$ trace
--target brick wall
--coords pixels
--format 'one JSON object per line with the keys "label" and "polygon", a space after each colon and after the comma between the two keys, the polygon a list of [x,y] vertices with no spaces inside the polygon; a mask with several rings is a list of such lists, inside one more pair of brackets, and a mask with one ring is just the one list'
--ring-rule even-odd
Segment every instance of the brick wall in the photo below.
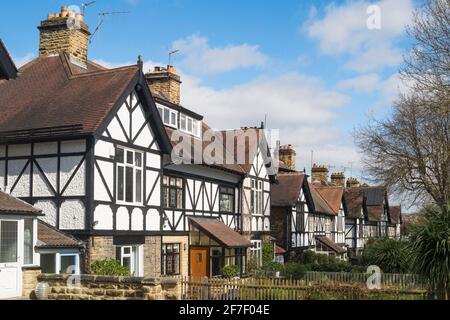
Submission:
{"label": "brick wall", "polygon": [[144,253],[144,277],[156,277],[161,275],[161,236],[145,236]]}
{"label": "brick wall", "polygon": [[[180,287],[177,279],[142,278],[130,277],[118,277],[104,276],[82,275],[75,279],[76,281],[71,280],[70,275],[52,275],[47,274],[38,276],[38,281],[49,284],[49,294],[48,298],[51,300],[180,300]],[[67,285],[71,283],[75,285]]]}
{"label": "brick wall", "polygon": [[[163,239],[163,243],[174,243],[172,244],[179,243],[180,245],[180,274],[184,276],[188,276],[189,274],[188,265],[189,267],[189,237],[187,236],[164,236]],[[186,250],[184,250],[184,247],[186,247]]]}
{"label": "brick wall", "polygon": [[30,298],[32,298],[33,293],[38,283],[37,279],[38,277],[41,273],[41,268],[39,267],[23,267],[22,270],[22,284],[23,282],[22,293],[23,297]]}

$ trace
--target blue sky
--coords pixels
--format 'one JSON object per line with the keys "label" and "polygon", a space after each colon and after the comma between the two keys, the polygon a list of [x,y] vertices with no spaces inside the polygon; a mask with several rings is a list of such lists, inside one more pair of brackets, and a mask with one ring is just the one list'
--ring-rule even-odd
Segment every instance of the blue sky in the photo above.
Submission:
{"label": "blue sky", "polygon": [[[185,106],[205,115],[205,119],[214,129],[259,125],[267,114],[269,129],[280,129],[281,144],[293,143],[298,155],[298,168],[309,170],[311,150],[314,150],[314,162],[330,165],[332,171],[344,171],[349,177],[352,166],[354,176],[365,177],[351,133],[355,126],[365,124],[368,114],[379,116],[389,111],[389,107],[397,92],[404,88],[397,75],[402,56],[409,48],[409,42],[404,33],[404,28],[410,21],[414,4],[413,0],[305,1],[292,0],[274,1],[251,0],[243,1],[215,0],[99,0],[86,11],[86,20],[92,32],[98,23],[98,12],[131,11],[129,14],[108,17],[89,48],[89,58],[112,67],[136,62],[138,54],[143,54],[147,69],[156,64],[168,64],[167,51],[178,48],[181,52],[172,59],[183,78],[182,101]],[[57,13],[62,5],[81,5],[75,1],[43,0],[3,1],[0,35],[16,61],[20,64],[37,56],[39,32],[36,27],[49,13]],[[381,29],[368,30],[366,22],[370,15],[366,11],[371,4],[380,7]]]}

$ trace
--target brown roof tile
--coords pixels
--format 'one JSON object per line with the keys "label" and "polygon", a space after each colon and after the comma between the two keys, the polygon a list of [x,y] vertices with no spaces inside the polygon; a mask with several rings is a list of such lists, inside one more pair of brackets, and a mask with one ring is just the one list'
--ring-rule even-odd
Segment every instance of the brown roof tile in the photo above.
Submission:
{"label": "brown roof tile", "polygon": [[391,223],[400,224],[402,223],[402,219],[401,206],[390,206],[389,209],[390,219]]}
{"label": "brown roof tile", "polygon": [[336,216],[339,214],[340,205],[342,200],[344,190],[342,187],[338,187],[324,186],[320,184],[310,183],[310,189],[315,208],[315,212]]}
{"label": "brown roof tile", "polygon": [[357,219],[362,217],[363,211],[362,212],[363,205],[363,201],[364,197],[362,192],[360,188],[348,188],[345,192],[344,199],[347,211],[347,215],[346,215],[348,218]]}
{"label": "brown roof tile", "polygon": [[325,201],[328,205],[335,215],[338,215],[340,210],[344,192],[344,188],[343,187],[333,186],[313,186],[316,190]]}
{"label": "brown roof tile", "polygon": [[36,208],[25,202],[5,193],[0,191],[0,214],[4,215],[5,214],[23,214],[42,215],[42,211]]}
{"label": "brown roof tile", "polygon": [[82,241],[75,238],[39,220],[38,227],[38,243],[37,247],[40,248],[81,248],[84,246]]}
{"label": "brown roof tile", "polygon": [[278,183],[273,185],[271,189],[271,202],[272,206],[291,206],[295,205],[299,198],[300,194],[306,175],[303,173],[295,172],[297,173],[284,173],[278,175]]}
{"label": "brown roof tile", "polygon": [[206,218],[192,217],[188,219],[193,223],[193,225],[206,234],[211,238],[222,245],[229,248],[236,248],[251,247],[252,245],[250,241],[226,225],[222,222],[216,219],[212,218]]}
{"label": "brown roof tile", "polygon": [[316,236],[315,238],[324,245],[329,248],[336,252],[336,253],[341,254],[346,253],[346,249],[345,249],[337,244],[331,239],[325,236]]}
{"label": "brown roof tile", "polygon": [[76,132],[81,134],[94,132],[101,124],[130,83],[138,74],[139,69],[135,66],[126,67],[108,70],[100,70],[99,66],[89,62],[86,72],[82,72],[81,68],[71,63],[65,54],[36,59],[21,68],[16,79],[0,81],[0,127],[3,134],[8,131],[27,130],[67,126],[81,125],[81,129]]}

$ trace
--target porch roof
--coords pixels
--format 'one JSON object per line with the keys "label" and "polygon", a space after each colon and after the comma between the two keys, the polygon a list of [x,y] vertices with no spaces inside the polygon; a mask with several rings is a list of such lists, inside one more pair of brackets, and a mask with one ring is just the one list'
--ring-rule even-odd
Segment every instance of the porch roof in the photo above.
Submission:
{"label": "porch roof", "polygon": [[37,247],[40,249],[56,248],[73,249],[80,249],[84,247],[83,242],[70,235],[58,230],[55,228],[39,220],[38,227],[38,240]]}
{"label": "porch roof", "polygon": [[26,215],[43,216],[42,211],[21,200],[14,197],[1,191],[0,192],[0,215]]}
{"label": "porch roof", "polygon": [[225,247],[232,248],[244,248],[251,247],[252,243],[246,238],[229,227],[222,222],[214,218],[202,218],[194,217],[189,219],[191,223],[201,231],[214,240]]}
{"label": "porch roof", "polygon": [[320,242],[327,247],[334,251],[338,254],[342,254],[346,252],[346,249],[345,249],[337,244],[331,239],[325,236],[316,236],[316,240]]}

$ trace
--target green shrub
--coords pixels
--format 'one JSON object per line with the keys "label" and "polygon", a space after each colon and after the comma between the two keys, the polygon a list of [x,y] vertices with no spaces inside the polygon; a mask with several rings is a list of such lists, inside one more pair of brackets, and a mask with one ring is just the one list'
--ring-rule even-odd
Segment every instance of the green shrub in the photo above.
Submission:
{"label": "green shrub", "polygon": [[225,266],[222,270],[222,273],[223,277],[228,278],[234,278],[239,276],[240,274],[240,270],[239,266],[235,265],[227,265],[229,266]]}
{"label": "green shrub", "polygon": [[121,265],[117,260],[113,259],[106,259],[104,260],[98,260],[94,261],[91,265],[91,273],[96,275],[119,276],[130,276],[130,273],[128,268]]}
{"label": "green shrub", "polygon": [[309,268],[305,265],[296,263],[289,262],[284,265],[284,271],[283,273],[285,277],[290,278],[297,280],[302,279],[305,275],[308,270],[309,272]]}
{"label": "green shrub", "polygon": [[274,256],[274,248],[273,243],[269,242],[264,242],[262,245],[262,263],[264,267],[266,264],[270,264],[273,260]]}
{"label": "green shrub", "polygon": [[317,254],[315,252],[311,251],[306,251],[302,253],[301,262],[304,264],[311,264],[316,263],[316,258]]}
{"label": "green shrub", "polygon": [[267,272],[281,272],[283,269],[283,265],[277,262],[272,261],[263,266],[263,270]]}
{"label": "green shrub", "polygon": [[408,273],[410,270],[410,249],[407,241],[384,238],[380,239],[374,240],[368,242],[365,247],[362,258],[362,263],[367,266],[370,265],[378,265],[384,273]]}
{"label": "green shrub", "polygon": [[249,273],[253,273],[259,270],[257,258],[253,256],[249,258],[247,264],[247,270]]}

